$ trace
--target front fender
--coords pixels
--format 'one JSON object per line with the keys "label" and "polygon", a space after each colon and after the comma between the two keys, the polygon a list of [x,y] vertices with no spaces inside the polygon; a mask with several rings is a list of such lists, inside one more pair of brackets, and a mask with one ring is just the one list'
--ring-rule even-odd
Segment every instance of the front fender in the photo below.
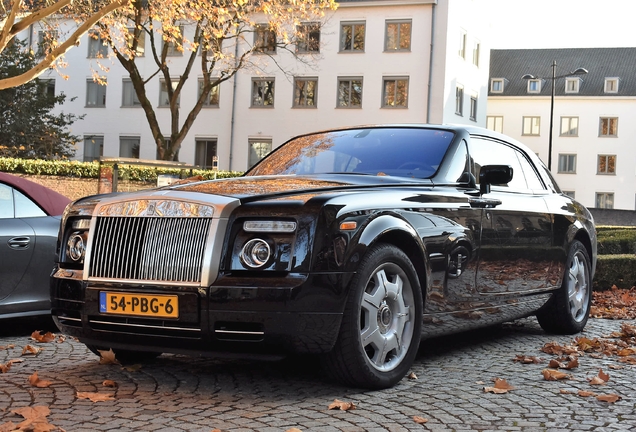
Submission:
{"label": "front fender", "polygon": [[427,258],[426,247],[416,230],[408,221],[395,214],[382,214],[368,221],[352,240],[352,247],[345,261],[345,271],[356,271],[360,261],[369,248],[378,243],[385,243],[392,244],[404,251],[411,260],[420,278],[420,285],[424,288],[431,270]]}

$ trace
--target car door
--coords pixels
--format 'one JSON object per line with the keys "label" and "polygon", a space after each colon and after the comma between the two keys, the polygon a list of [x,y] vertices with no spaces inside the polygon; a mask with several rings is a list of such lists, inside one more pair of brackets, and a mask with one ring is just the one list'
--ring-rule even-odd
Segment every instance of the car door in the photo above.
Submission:
{"label": "car door", "polygon": [[0,183],[0,276],[0,302],[7,298],[17,287],[27,271],[33,255],[35,239],[35,234],[30,225],[19,218],[15,218],[14,189],[8,185]]}
{"label": "car door", "polygon": [[552,221],[545,199],[547,191],[527,157],[516,147],[504,142],[480,137],[472,137],[469,146],[471,156],[474,162],[475,175],[478,180],[481,165],[510,165],[513,169],[513,177],[511,182],[505,185],[492,185],[490,193],[485,194],[484,198],[499,200],[501,204],[485,209],[481,239],[480,262],[477,274],[477,288],[481,293],[490,294],[525,293],[550,289],[559,281],[552,276],[557,274],[560,260],[556,257],[551,257],[553,232]]}

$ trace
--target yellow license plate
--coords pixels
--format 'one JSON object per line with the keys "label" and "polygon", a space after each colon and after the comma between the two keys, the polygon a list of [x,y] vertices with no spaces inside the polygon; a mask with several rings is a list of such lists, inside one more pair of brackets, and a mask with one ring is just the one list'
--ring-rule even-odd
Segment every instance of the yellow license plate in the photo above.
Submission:
{"label": "yellow license plate", "polygon": [[179,314],[178,303],[178,296],[172,295],[154,295],[126,293],[100,292],[100,312],[105,313],[126,315],[145,316],[167,318],[178,318]]}

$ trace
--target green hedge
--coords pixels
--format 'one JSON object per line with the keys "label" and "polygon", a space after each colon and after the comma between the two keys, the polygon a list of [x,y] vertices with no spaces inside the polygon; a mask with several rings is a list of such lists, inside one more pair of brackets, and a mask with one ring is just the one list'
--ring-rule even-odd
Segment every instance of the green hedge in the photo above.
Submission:
{"label": "green hedge", "polygon": [[604,255],[627,254],[636,254],[636,231],[635,227],[597,227],[597,233],[598,255]]}
{"label": "green hedge", "polygon": [[[99,162],[85,162],[62,160],[55,161],[34,159],[0,158],[0,172],[15,173],[33,175],[44,175],[83,178],[98,178],[99,174]],[[158,174],[168,174],[179,175],[182,170],[176,169],[153,167],[146,167],[138,165],[124,165],[119,166],[120,178],[133,181],[156,181]],[[191,174],[195,176],[201,176],[206,179],[236,177],[242,175],[242,172],[230,171],[195,170]],[[189,175],[189,168],[186,173]]]}
{"label": "green hedge", "polygon": [[630,288],[636,285],[636,255],[626,254],[619,254],[615,255],[598,255],[596,271],[592,287],[596,290],[601,290],[610,289],[614,284],[619,288]]}

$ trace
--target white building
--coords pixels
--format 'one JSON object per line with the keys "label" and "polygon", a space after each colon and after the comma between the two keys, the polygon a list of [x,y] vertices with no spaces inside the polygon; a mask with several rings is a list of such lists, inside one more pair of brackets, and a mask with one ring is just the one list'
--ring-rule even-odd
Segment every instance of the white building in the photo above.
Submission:
{"label": "white building", "polygon": [[[244,70],[220,85],[218,104],[203,108],[179,152],[180,161],[208,167],[213,156],[218,156],[218,169],[244,171],[270,150],[295,135],[327,128],[364,124],[389,123],[467,123],[485,126],[489,56],[485,20],[477,18],[483,13],[475,0],[355,0],[341,2],[338,10],[329,12],[320,29],[320,52],[312,54],[313,64],[309,66],[297,61],[287,52],[277,52],[274,59],[294,76],[286,75],[264,55],[260,60],[262,71]],[[100,61],[108,67],[106,88],[92,81],[92,70],[98,67],[90,52],[97,49],[85,35],[80,45],[66,55],[67,67],[62,72],[70,78],[64,81],[55,71],[41,77],[55,79],[55,91],[68,95],[63,111],[86,115],[73,126],[72,133],[85,138],[77,147],[76,159],[91,160],[100,156],[156,159],[156,147],[142,109],[133,103],[132,89],[126,72],[117,61]],[[194,103],[198,88],[197,78],[193,76],[181,97],[182,119]],[[264,80],[273,86],[274,92],[271,104],[259,105],[252,94]],[[296,98],[294,90],[296,81],[310,81],[317,89],[308,100]],[[393,46],[387,37],[387,28],[395,29],[397,24],[401,32],[410,32],[410,37],[402,39],[403,43]],[[346,47],[342,34],[356,29],[363,35],[363,42]],[[150,87],[148,98],[160,105],[160,80],[155,76],[156,85]],[[158,108],[158,116],[165,126],[164,134],[169,135],[169,109]],[[405,86],[407,97],[392,99],[391,89]],[[151,58],[147,58],[141,73],[153,74],[155,65]],[[338,95],[343,88],[352,90],[346,100]],[[170,57],[171,62],[185,61],[183,57]]]}
{"label": "white building", "polygon": [[[491,50],[491,57],[487,115],[488,127],[518,139],[534,150],[547,165],[550,136],[550,123],[552,80],[552,64],[556,62],[555,74],[551,170],[562,190],[588,207],[632,210],[636,209],[636,123],[633,118],[636,107],[636,48],[586,48],[573,49]],[[578,68],[587,69],[587,74],[572,74]]]}

